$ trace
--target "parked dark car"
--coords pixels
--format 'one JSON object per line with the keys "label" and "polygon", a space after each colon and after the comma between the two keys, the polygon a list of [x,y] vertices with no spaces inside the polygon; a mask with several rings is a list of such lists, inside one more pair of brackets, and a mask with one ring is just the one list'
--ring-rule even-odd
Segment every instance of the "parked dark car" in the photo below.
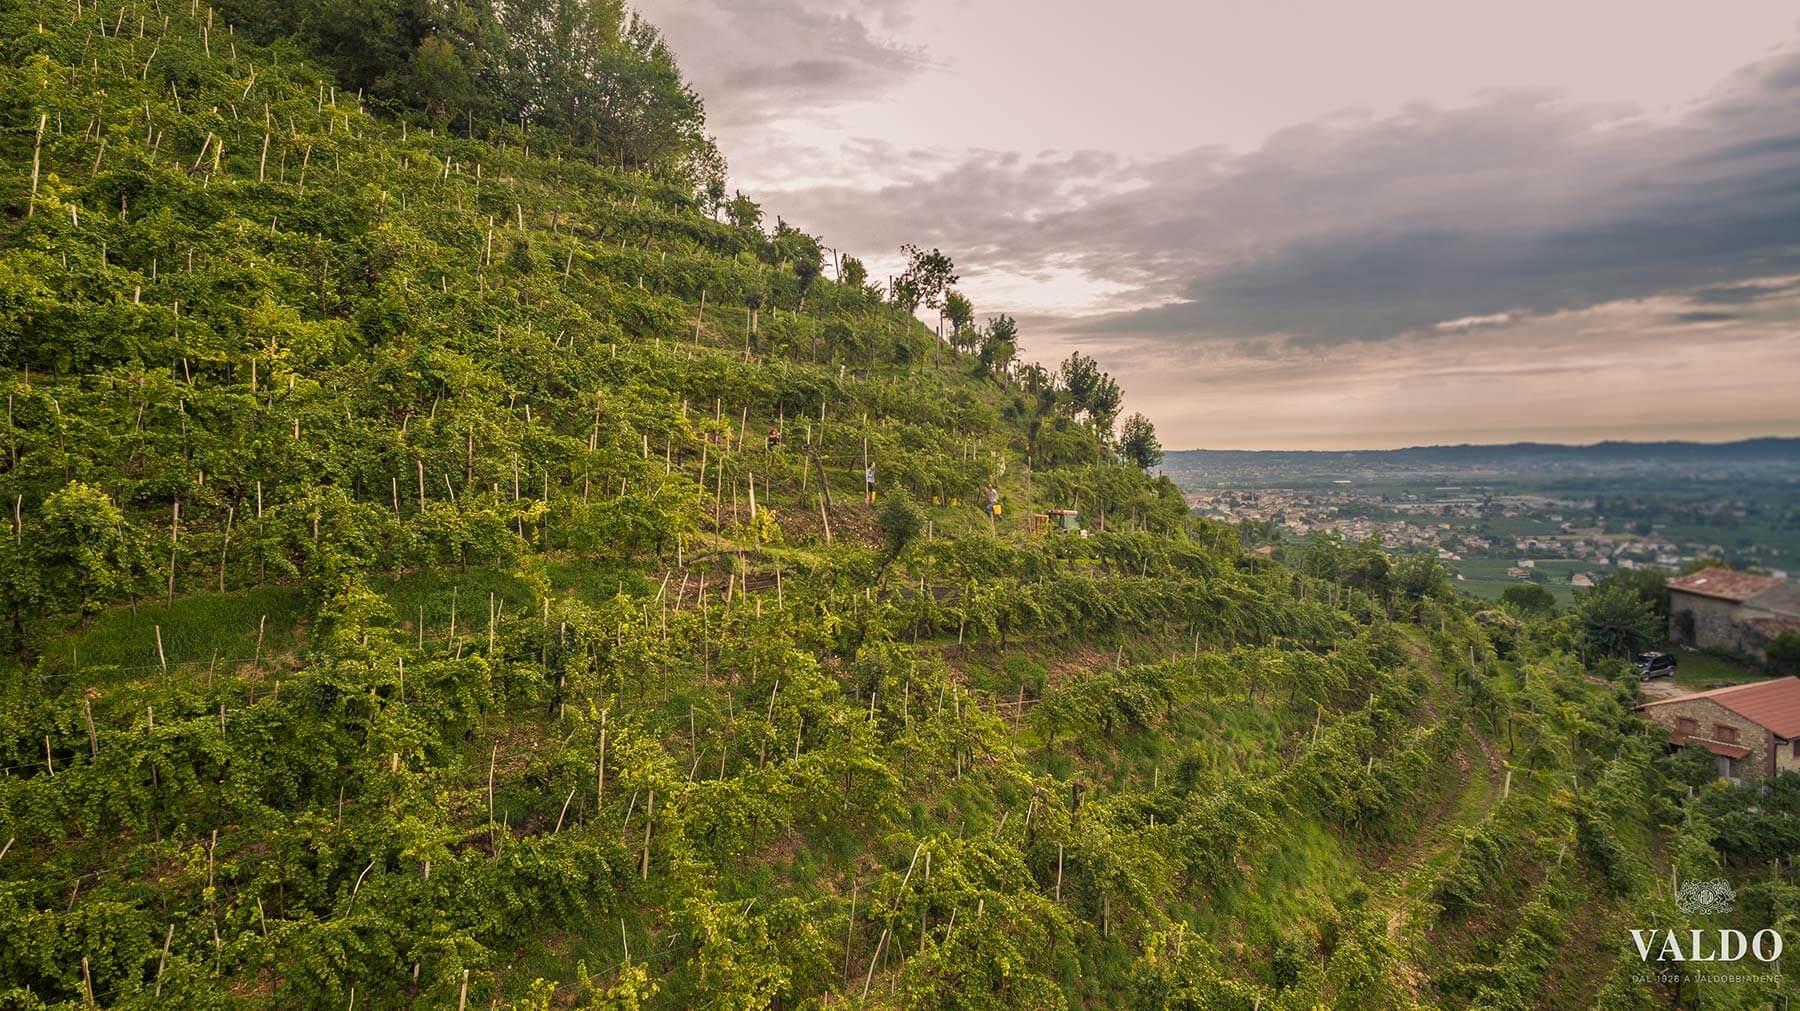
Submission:
{"label": "parked dark car", "polygon": [[1676,672],[1677,662],[1674,656],[1660,652],[1648,652],[1638,654],[1635,659],[1635,665],[1641,682],[1655,678],[1664,677],[1673,678]]}

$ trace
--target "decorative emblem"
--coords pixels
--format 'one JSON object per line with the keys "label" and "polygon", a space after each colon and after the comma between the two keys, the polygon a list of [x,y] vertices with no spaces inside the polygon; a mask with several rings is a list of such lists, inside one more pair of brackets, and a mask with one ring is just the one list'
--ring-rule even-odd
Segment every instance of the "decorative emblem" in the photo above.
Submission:
{"label": "decorative emblem", "polygon": [[1684,912],[1690,914],[1715,914],[1729,912],[1734,908],[1735,893],[1727,881],[1721,878],[1706,880],[1694,880],[1680,883],[1676,896],[1676,904]]}

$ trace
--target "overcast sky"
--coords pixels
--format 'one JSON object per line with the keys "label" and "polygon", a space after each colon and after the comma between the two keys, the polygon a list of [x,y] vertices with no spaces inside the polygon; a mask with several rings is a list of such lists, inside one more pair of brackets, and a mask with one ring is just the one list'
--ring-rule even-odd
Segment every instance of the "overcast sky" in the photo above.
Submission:
{"label": "overcast sky", "polygon": [[1071,2],[1064,0],[638,0],[675,47],[730,161],[733,185],[887,277],[903,241],[939,246],[955,258],[979,315],[1007,312],[1020,318],[1025,356],[1051,364],[1080,347],[1121,380],[1129,409],[1149,414],[1169,448],[1373,448],[1435,443],[1800,435],[1800,10],[1789,0],[1509,0],[1481,5],[1430,0],[1230,0]]}

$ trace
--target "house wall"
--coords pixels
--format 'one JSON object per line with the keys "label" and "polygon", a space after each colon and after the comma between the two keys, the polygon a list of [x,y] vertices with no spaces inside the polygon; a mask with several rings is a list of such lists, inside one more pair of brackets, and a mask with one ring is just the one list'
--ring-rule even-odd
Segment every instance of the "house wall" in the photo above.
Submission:
{"label": "house wall", "polygon": [[1777,632],[1795,622],[1800,616],[1790,613],[1789,609],[1764,607],[1754,600],[1740,605],[1734,613],[1735,620],[1739,623],[1741,651],[1762,661],[1767,662],[1767,650],[1774,637],[1767,629],[1767,625],[1760,627],[1750,622],[1777,622]]}
{"label": "house wall", "polygon": [[[1736,620],[1739,605],[1732,602],[1688,593],[1677,590],[1670,590],[1670,640],[1703,649],[1723,649],[1743,652],[1743,630]],[[1685,638],[1681,629],[1683,612],[1692,613],[1694,632],[1691,639]]]}
{"label": "house wall", "polygon": [[[1737,729],[1737,744],[1749,749],[1749,755],[1734,762],[1734,773],[1743,780],[1758,780],[1768,776],[1773,755],[1773,736],[1768,730],[1709,699],[1693,699],[1652,706],[1639,711],[1642,716],[1664,727],[1673,735],[1681,717],[1694,718],[1698,724],[1695,734],[1706,738],[1719,739],[1713,728],[1717,724],[1724,724]],[[1792,745],[1784,747],[1792,761]],[[1799,762],[1793,768],[1800,769]]]}
{"label": "house wall", "polygon": [[1800,742],[1794,741],[1783,741],[1777,740],[1774,746],[1774,763],[1776,772],[1800,772],[1800,754],[1796,752],[1800,746]]}

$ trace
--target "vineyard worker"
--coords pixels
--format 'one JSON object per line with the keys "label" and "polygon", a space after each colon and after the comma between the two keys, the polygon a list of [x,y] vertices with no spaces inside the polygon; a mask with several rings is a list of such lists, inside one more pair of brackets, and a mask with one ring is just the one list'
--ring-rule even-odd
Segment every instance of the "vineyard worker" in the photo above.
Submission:
{"label": "vineyard worker", "polygon": [[875,502],[876,476],[876,468],[874,462],[869,462],[865,468],[865,503],[871,505]]}
{"label": "vineyard worker", "polygon": [[767,449],[772,451],[780,446],[782,437],[778,427],[771,425],[767,434]]}
{"label": "vineyard worker", "polygon": [[994,485],[990,484],[986,489],[986,497],[987,511],[990,517],[997,519],[1000,513],[999,502],[999,493],[997,489]]}

